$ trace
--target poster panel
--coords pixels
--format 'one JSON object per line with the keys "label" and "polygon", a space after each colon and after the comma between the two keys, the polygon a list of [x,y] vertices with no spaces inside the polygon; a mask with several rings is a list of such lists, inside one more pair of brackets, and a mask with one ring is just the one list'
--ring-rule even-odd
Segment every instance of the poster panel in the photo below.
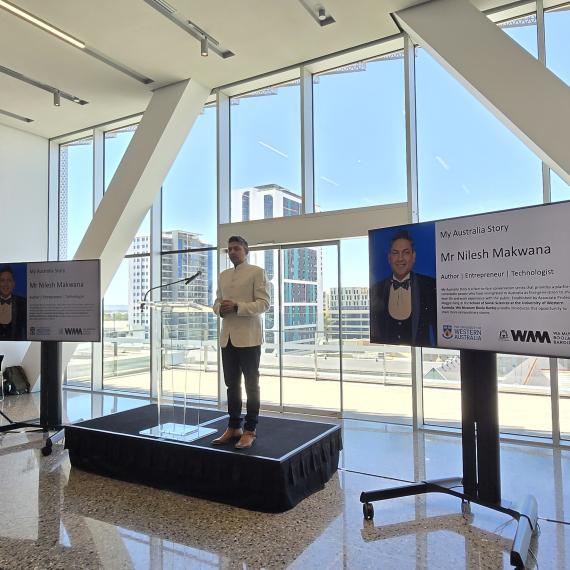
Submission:
{"label": "poster panel", "polygon": [[371,342],[457,349],[474,349],[515,354],[570,357],[570,206],[570,202],[559,203],[418,224],[369,231],[370,261],[370,310]]}
{"label": "poster panel", "polygon": [[447,348],[467,348],[502,352],[567,357],[570,353],[570,202],[548,205],[441,221],[436,223],[438,317],[440,325],[439,346]]}
{"label": "poster panel", "polygon": [[27,340],[34,341],[96,342],[101,340],[100,278],[100,260],[81,260],[77,261],[27,263]]}

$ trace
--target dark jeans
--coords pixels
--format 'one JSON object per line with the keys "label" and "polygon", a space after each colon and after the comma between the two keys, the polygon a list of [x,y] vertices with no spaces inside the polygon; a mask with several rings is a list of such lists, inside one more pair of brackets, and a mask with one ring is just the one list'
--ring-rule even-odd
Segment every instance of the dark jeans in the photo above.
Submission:
{"label": "dark jeans", "polygon": [[227,346],[221,348],[224,378],[227,389],[229,428],[240,428],[242,421],[241,415],[242,407],[241,375],[244,374],[247,399],[244,430],[254,431],[257,425],[260,405],[259,370],[261,346],[245,347],[234,347],[229,339]]}

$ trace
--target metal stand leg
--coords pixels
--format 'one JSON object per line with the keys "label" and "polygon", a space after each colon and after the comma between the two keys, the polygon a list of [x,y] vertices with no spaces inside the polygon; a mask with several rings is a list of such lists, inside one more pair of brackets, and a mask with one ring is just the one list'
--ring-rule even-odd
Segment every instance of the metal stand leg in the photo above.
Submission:
{"label": "metal stand leg", "polygon": [[62,388],[61,343],[54,341],[42,341],[41,346],[41,378],[40,401],[40,414],[39,423],[35,421],[13,422],[4,412],[0,413],[10,424],[0,427],[0,433],[22,428],[37,428],[43,432],[56,431],[54,435],[47,438],[45,445],[41,450],[43,455],[49,455],[52,451],[53,444],[64,438],[64,432],[62,422],[62,404],[61,400]]}
{"label": "metal stand leg", "polygon": [[498,398],[496,364],[496,354],[482,351],[461,350],[462,429],[463,479],[456,478],[426,481],[389,489],[363,492],[360,497],[363,507],[364,519],[373,520],[374,510],[371,502],[388,499],[435,492],[454,496],[462,499],[462,512],[469,510],[471,502],[511,516],[517,520],[518,524],[510,556],[511,565],[518,567],[524,567],[532,534],[537,530],[538,507],[536,499],[531,495],[526,496],[518,509],[512,508],[512,503],[502,501],[501,496],[500,469],[500,450],[498,416]]}

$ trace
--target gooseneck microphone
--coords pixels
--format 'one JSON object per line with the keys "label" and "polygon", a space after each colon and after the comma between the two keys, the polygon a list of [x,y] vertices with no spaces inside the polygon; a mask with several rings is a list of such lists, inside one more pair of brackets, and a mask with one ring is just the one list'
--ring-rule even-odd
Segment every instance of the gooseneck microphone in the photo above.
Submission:
{"label": "gooseneck microphone", "polygon": [[184,283],[185,286],[189,284],[202,274],[202,271],[197,271],[195,274],[189,277],[181,279],[171,282],[162,284],[151,288],[145,292],[143,299],[140,305],[141,312],[144,309],[147,299],[148,294],[153,290],[162,288],[166,287],[180,283]]}

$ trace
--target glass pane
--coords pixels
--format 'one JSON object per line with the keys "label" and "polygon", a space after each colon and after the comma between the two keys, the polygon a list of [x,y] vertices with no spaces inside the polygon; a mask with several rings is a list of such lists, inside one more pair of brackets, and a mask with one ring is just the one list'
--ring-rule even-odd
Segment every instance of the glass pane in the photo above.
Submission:
{"label": "glass pane", "polygon": [[417,81],[417,105],[419,209],[421,221],[518,207],[542,202],[541,164],[539,159],[433,59],[424,50],[419,49],[416,63]]}
{"label": "glass pane", "polygon": [[[549,358],[514,355],[497,354],[497,363],[499,399],[499,420],[501,432],[542,436],[551,434],[550,388]],[[460,361],[459,351],[436,349],[423,349],[424,399],[425,423],[437,425],[459,427],[461,422]]]}
{"label": "glass pane", "polygon": [[499,416],[501,432],[510,433],[524,433],[529,435],[550,436],[552,430],[550,392],[550,376],[549,359],[542,357],[498,354],[497,359],[499,390]]}
{"label": "glass pane", "polygon": [[560,425],[561,437],[565,439],[570,439],[570,359],[558,359],[558,372],[559,394],[560,399],[559,404]]}
{"label": "glass pane", "polygon": [[134,254],[141,254],[150,253],[151,240],[150,231],[150,223],[151,211],[149,210],[137,232],[127,252],[127,255]]}
{"label": "glass pane", "polygon": [[93,212],[93,141],[92,136],[59,146],[59,260],[66,260],[72,259],[79,245],[92,218]]}
{"label": "glass pane", "polygon": [[[204,107],[202,112],[197,118],[163,185],[162,196],[163,228],[169,232],[182,231],[194,233],[204,246],[216,243],[217,167],[216,138],[216,106]],[[191,204],[191,207],[181,207],[182,204]]]}
{"label": "glass pane", "polygon": [[[268,310],[263,316],[264,342],[261,349],[260,370],[260,397],[262,406],[277,406],[281,405],[280,392],[279,334],[279,292],[278,257],[279,251],[275,249],[251,251],[248,257],[248,263],[264,268],[270,285],[270,306]],[[227,268],[233,267],[226,254],[222,251],[222,264],[221,271]],[[225,393],[222,399],[226,400]]]}
{"label": "glass pane", "polygon": [[281,283],[283,304],[281,308],[282,342],[283,405],[287,406],[340,411],[340,350],[338,324],[334,325],[329,319],[325,331],[324,291],[338,286],[338,254],[337,245],[329,246],[294,248],[283,249],[281,253]]}
{"label": "glass pane", "polygon": [[81,386],[91,388],[92,370],[92,343],[79,343],[67,366],[65,377],[65,384],[68,385]]}
{"label": "glass pane", "polygon": [[570,28],[570,6],[567,5],[558,9],[545,12],[545,33],[546,63],[548,68],[570,86],[570,59],[568,56],[568,35]]}
{"label": "glass pane", "polygon": [[369,282],[368,239],[362,238],[341,241],[341,278],[342,286],[340,300],[337,288],[326,289],[327,309],[325,316],[325,331],[329,320],[333,327],[338,326],[339,304],[342,312],[343,361],[343,396],[345,417],[365,415],[380,416],[383,420],[399,423],[410,423],[412,414],[411,371],[411,351],[408,347],[369,344]]}
{"label": "glass pane", "polygon": [[[139,124],[136,124],[104,133],[105,157],[104,164],[105,192],[111,181]],[[128,250],[127,254],[150,253],[150,210],[149,210]]]}
{"label": "glass pane", "polygon": [[551,201],[553,202],[566,200],[570,200],[570,189],[569,185],[564,182],[557,174],[550,170],[551,186]]}
{"label": "glass pane", "polygon": [[407,201],[404,90],[404,63],[403,52],[399,51],[371,61],[359,62],[325,72],[314,77],[313,95],[314,101],[314,151],[315,171],[314,178],[316,211],[326,211]]}
{"label": "glass pane", "polygon": [[140,256],[123,260],[106,293],[104,303],[103,388],[150,393],[150,322],[148,307],[141,311],[140,304],[144,293],[150,286],[149,264],[150,256]]}
{"label": "glass pane", "polygon": [[461,420],[460,364],[459,351],[445,349],[423,348],[422,353],[423,379],[424,420],[426,424],[459,427]]}
{"label": "glass pane", "polygon": [[[301,175],[300,158],[300,98],[299,81],[297,80],[237,97],[231,99],[231,222],[286,216],[300,213]],[[273,204],[270,209],[265,196],[272,196]]]}
{"label": "glass pane", "polygon": [[106,190],[113,177],[139,124],[135,124],[115,130],[104,133],[104,173],[105,183],[104,188]]}
{"label": "glass pane", "polygon": [[162,294],[162,301],[181,305],[174,312],[162,311],[162,332],[163,354],[162,366],[163,382],[168,392],[180,395],[186,394],[191,397],[217,400],[218,394],[217,329],[216,317],[211,309],[214,300],[217,275],[216,249],[206,251],[182,253],[162,256],[162,284],[171,283],[191,276],[200,270],[202,274],[188,285],[183,282],[165,287],[161,290]]}
{"label": "glass pane", "polygon": [[[563,81],[570,85],[570,58],[568,57],[567,40],[568,34],[570,30],[570,7],[569,5],[545,12],[545,31],[546,61],[547,67]],[[562,180],[557,174],[551,171],[551,197],[552,201],[570,200],[570,190],[569,185]]]}
{"label": "glass pane", "polygon": [[536,14],[531,14],[524,16],[497,24],[502,29],[523,48],[536,58],[538,57],[537,36],[537,23]]}
{"label": "glass pane", "polygon": [[[423,50],[417,50],[418,157],[420,220],[429,220],[542,203],[541,163],[538,158]],[[501,431],[545,434],[551,430],[548,391],[544,378],[549,378],[548,366],[544,367],[544,359],[498,355],[499,399]],[[461,418],[459,363],[458,351],[423,349],[424,411],[426,422],[442,425],[458,425]],[[533,16],[501,25],[512,38],[536,57],[536,25]]]}

